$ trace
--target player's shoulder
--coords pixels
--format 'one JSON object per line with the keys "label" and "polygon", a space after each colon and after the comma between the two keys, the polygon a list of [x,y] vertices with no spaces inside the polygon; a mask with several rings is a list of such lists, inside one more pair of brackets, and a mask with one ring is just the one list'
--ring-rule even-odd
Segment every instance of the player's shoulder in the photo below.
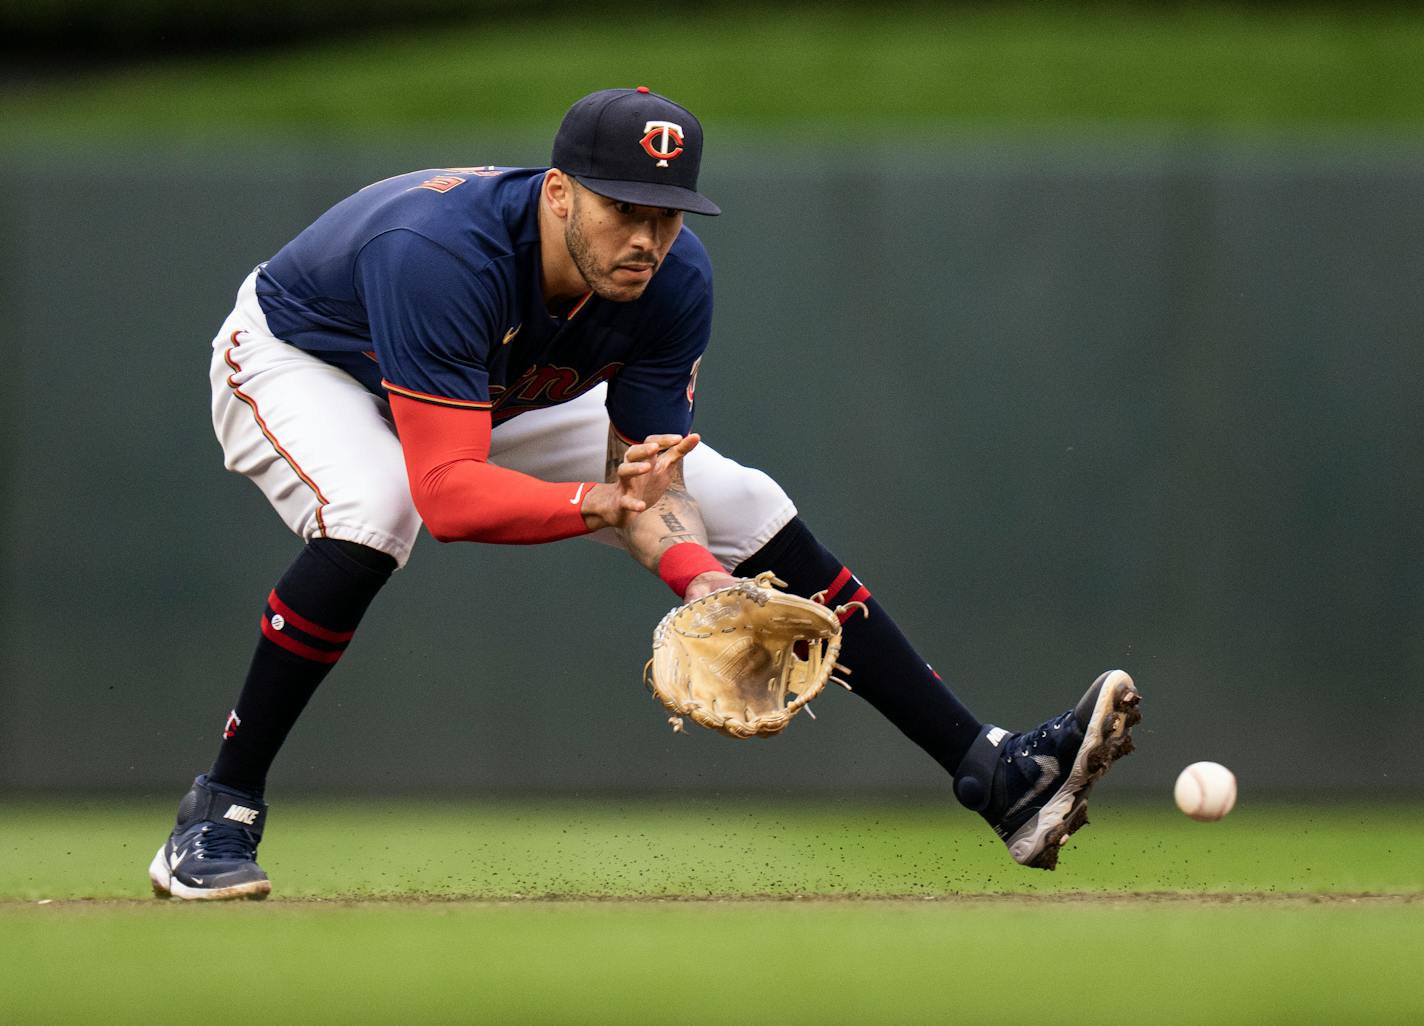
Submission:
{"label": "player's shoulder", "polygon": [[543,173],[536,169],[477,166],[424,169],[395,176],[369,185],[352,198],[364,203],[370,214],[369,228],[373,234],[404,230],[423,237],[473,265],[510,255],[537,231],[537,214],[532,199],[531,179]]}

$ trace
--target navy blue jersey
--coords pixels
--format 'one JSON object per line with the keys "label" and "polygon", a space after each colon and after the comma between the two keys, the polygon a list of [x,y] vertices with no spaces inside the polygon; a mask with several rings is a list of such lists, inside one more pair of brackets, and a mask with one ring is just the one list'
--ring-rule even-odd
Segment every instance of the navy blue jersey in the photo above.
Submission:
{"label": "navy blue jersey", "polygon": [[656,433],[686,434],[691,426],[695,367],[710,338],[713,287],[710,263],[701,242],[685,226],[641,296],[632,302],[611,302],[589,294],[561,317],[549,313],[542,297],[538,210],[543,170],[483,167],[422,170],[375,183],[332,207],[260,269],[256,292],[274,335],[350,372],[375,393],[391,392],[439,404],[490,410],[496,424],[524,411],[571,400],[604,380],[609,382],[607,406],[614,427],[628,441]]}

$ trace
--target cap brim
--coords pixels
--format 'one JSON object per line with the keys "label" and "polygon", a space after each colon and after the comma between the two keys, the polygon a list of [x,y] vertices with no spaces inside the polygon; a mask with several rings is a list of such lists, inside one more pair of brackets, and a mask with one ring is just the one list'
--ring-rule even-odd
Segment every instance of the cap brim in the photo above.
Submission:
{"label": "cap brim", "polygon": [[641,182],[598,179],[574,174],[575,179],[592,191],[609,199],[641,205],[681,210],[711,216],[720,215],[721,208],[709,199],[692,190],[676,186]]}

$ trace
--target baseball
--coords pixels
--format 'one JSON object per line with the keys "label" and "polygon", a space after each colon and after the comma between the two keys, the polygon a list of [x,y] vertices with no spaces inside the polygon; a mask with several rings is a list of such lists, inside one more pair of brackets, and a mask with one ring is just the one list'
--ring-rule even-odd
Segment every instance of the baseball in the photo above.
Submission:
{"label": "baseball", "polygon": [[1229,769],[1215,762],[1203,761],[1191,764],[1181,771],[1175,783],[1174,796],[1178,808],[1186,815],[1196,820],[1206,822],[1219,820],[1233,809],[1237,795],[1237,785],[1235,776]]}

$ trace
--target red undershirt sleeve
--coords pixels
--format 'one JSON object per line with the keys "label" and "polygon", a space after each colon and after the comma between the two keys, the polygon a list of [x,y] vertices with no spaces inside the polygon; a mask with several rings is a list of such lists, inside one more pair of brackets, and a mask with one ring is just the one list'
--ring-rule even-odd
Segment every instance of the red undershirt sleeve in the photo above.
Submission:
{"label": "red undershirt sleeve", "polygon": [[538,544],[589,533],[581,512],[582,499],[594,482],[552,483],[488,463],[492,426],[488,410],[449,407],[428,403],[391,393],[389,402],[403,449],[414,504],[431,535],[443,542],[458,540],[505,544]]}

